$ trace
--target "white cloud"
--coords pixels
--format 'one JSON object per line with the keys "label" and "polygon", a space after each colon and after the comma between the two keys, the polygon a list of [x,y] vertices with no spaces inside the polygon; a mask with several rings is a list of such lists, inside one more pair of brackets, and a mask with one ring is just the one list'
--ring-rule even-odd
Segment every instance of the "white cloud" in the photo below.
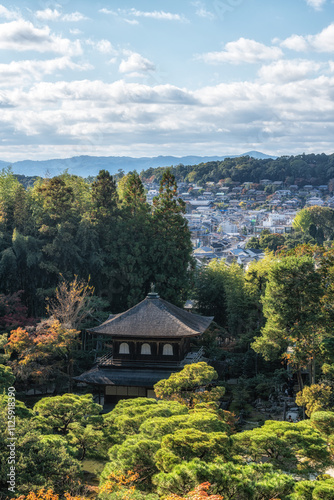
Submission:
{"label": "white cloud", "polygon": [[307,60],[280,60],[267,65],[262,66],[258,72],[261,79],[268,81],[286,83],[304,79],[317,72],[321,68],[321,64]]}
{"label": "white cloud", "polygon": [[47,60],[28,60],[14,61],[8,64],[0,64],[0,86],[8,86],[8,82],[19,87],[23,87],[31,84],[31,81],[40,81],[43,76],[52,74],[69,69],[77,71],[81,71],[93,69],[91,65],[86,63],[82,64],[74,63],[68,56]]}
{"label": "white cloud", "polygon": [[136,17],[140,17],[151,18],[158,20],[180,21],[185,21],[184,17],[178,14],[174,14],[169,12],[161,11],[140,11],[134,8],[133,8],[128,12],[130,13]]}
{"label": "white cloud", "polygon": [[76,12],[71,13],[67,14],[64,14],[61,19],[64,21],[73,22],[78,22],[83,20],[87,20],[88,18],[81,13],[76,11]]}
{"label": "white cloud", "polygon": [[326,2],[326,0],[306,0],[306,3],[310,6],[319,11]]}
{"label": "white cloud", "polygon": [[124,18],[123,20],[127,23],[131,25],[137,25],[140,23],[135,19],[128,19]]}
{"label": "white cloud", "polygon": [[[185,22],[186,18],[183,15],[162,11],[156,11],[158,10],[150,11],[141,11],[137,9],[133,8],[129,9],[117,9],[117,12],[109,9],[103,8],[98,11],[104,14],[109,14],[117,16],[133,16],[139,18],[150,18],[158,20],[162,20],[175,21]],[[123,19],[128,22],[128,19]]]}
{"label": "white cloud", "polygon": [[196,9],[195,13],[198,17],[205,18],[211,20],[215,19],[216,15],[212,12],[207,10],[205,5],[203,2],[199,1],[194,1],[196,2],[192,2],[192,4]]}
{"label": "white cloud", "polygon": [[100,8],[98,12],[105,14],[118,15],[117,12],[111,10],[106,8],[102,8],[101,10]]}
{"label": "white cloud", "polygon": [[215,19],[215,15],[211,12],[207,10],[203,7],[200,8],[196,10],[196,15],[200,17],[205,18],[212,20]]}
{"label": "white cloud", "polygon": [[53,52],[69,55],[77,55],[82,53],[81,45],[79,41],[73,41],[51,33],[49,27],[37,28],[30,22],[20,19],[20,20],[2,24],[0,26],[0,50],[29,51],[36,51],[41,53],[48,52]]}
{"label": "white cloud", "polygon": [[36,17],[41,20],[52,21],[58,20],[61,16],[61,12],[56,9],[54,9],[46,8],[48,9],[36,11],[35,14]]}
{"label": "white cloud", "polygon": [[225,63],[223,62],[237,64],[245,62],[248,63],[255,63],[267,60],[280,58],[282,55],[281,49],[277,47],[269,47],[263,44],[249,39],[241,38],[236,41],[230,42],[226,44],[224,50],[219,52],[211,52],[203,54],[198,57],[208,63],[214,64]]}
{"label": "white cloud", "polygon": [[119,71],[122,73],[137,73],[137,75],[142,72],[153,71],[155,70],[155,65],[150,61],[137,53],[131,53],[126,60],[122,60],[119,67]]}
{"label": "white cloud", "polygon": [[281,46],[295,51],[302,52],[310,51],[321,52],[334,52],[334,22],[328,26],[329,27],[324,28],[321,32],[315,35],[309,35],[303,36],[294,34],[281,42]]}
{"label": "white cloud", "polygon": [[0,5],[0,17],[2,17],[8,20],[18,19],[20,16],[19,12],[17,11],[7,9],[6,7],[1,4]]}
{"label": "white cloud", "polygon": [[63,14],[59,10],[55,9],[46,8],[46,9],[38,11],[36,11],[35,15],[38,19],[46,21],[59,21],[76,22],[84,20],[88,18],[79,12],[75,12],[67,14]]}
{"label": "white cloud", "polygon": [[10,141],[26,144],[23,155],[27,155],[29,145],[47,143],[49,147],[49,154],[57,144],[58,156],[78,150],[84,154],[124,154],[131,148],[132,155],[150,152],[164,154],[172,149],[175,155],[177,151],[202,153],[208,150],[227,153],[240,152],[259,148],[272,153],[293,154],[295,150],[315,152],[315,143],[321,151],[332,150],[334,101],[333,96],[334,77],[321,76],[287,83],[277,81],[237,82],[206,87],[191,91],[168,85],[151,86],[120,81],[109,84],[101,81],[45,82],[37,83],[27,91],[14,87],[1,93],[1,100],[4,104],[0,117],[0,131],[6,130]]}
{"label": "white cloud", "polygon": [[116,54],[117,52],[113,47],[109,40],[101,39],[103,40],[95,41],[89,39],[85,41],[87,42],[86,43],[91,46],[98,51],[105,54]]}
{"label": "white cloud", "polygon": [[139,23],[138,18],[149,18],[157,20],[175,21],[182,22],[189,22],[183,15],[162,11],[156,11],[158,10],[150,11],[141,11],[137,9],[133,8],[129,9],[122,9],[118,8],[117,11],[104,8],[99,10],[100,13],[114,16],[119,17],[125,22],[131,25],[138,25]]}

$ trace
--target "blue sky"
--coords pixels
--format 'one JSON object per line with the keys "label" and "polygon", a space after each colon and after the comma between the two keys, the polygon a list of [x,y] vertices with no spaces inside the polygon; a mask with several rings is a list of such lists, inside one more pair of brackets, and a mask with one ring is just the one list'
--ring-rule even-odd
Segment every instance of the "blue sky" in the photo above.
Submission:
{"label": "blue sky", "polygon": [[334,124],[334,0],[262,0],[120,1],[32,0],[16,2],[4,1],[0,4],[0,159],[10,161],[92,155],[114,156],[201,155],[236,154],[255,149],[274,155],[309,153],[333,153]]}

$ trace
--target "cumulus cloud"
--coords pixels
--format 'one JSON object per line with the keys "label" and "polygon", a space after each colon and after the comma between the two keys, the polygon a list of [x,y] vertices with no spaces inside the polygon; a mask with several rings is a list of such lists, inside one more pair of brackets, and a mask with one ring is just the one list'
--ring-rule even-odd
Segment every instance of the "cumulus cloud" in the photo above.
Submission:
{"label": "cumulus cloud", "polygon": [[64,14],[61,19],[64,21],[73,22],[78,22],[83,20],[87,20],[88,18],[81,13],[77,11],[72,13],[66,14]]}
{"label": "cumulus cloud", "polygon": [[6,7],[1,4],[0,5],[0,17],[2,17],[8,20],[11,20],[19,18],[20,16],[19,12],[17,11],[7,9]]}
{"label": "cumulus cloud", "polygon": [[87,63],[81,64],[73,62],[68,56],[62,56],[64,57],[46,60],[29,60],[13,61],[8,64],[0,64],[0,86],[7,86],[9,81],[12,85],[16,85],[22,87],[29,85],[33,81],[40,81],[43,76],[52,74],[69,69],[79,71],[93,69],[93,66]]}
{"label": "cumulus cloud", "polygon": [[45,21],[53,21],[58,20],[61,16],[61,12],[56,9],[52,9],[48,8],[44,10],[40,10],[35,12],[35,16],[39,19]]}
{"label": "cumulus cloud", "polygon": [[91,46],[99,52],[106,54],[116,54],[117,52],[112,45],[109,40],[103,39],[98,41],[94,41],[89,39],[85,41],[87,42],[86,43]]}
{"label": "cumulus cloud", "polygon": [[203,54],[197,57],[210,64],[229,63],[237,64],[244,63],[255,63],[273,59],[278,59],[283,55],[282,50],[278,47],[269,47],[263,44],[250,39],[241,38],[236,41],[230,42],[226,44],[224,50],[219,52],[211,52]]}
{"label": "cumulus cloud", "polygon": [[0,50],[29,51],[36,51],[41,53],[52,52],[70,55],[77,55],[82,53],[81,45],[79,41],[73,41],[51,33],[49,27],[37,28],[30,22],[20,19],[21,20],[13,21],[8,23],[0,24]]}
{"label": "cumulus cloud", "polygon": [[289,37],[281,42],[281,46],[288,49],[300,52],[312,51],[319,52],[334,52],[334,23],[331,23],[328,27],[324,28],[321,32],[315,35],[308,35],[304,36],[295,34]]}
{"label": "cumulus cloud", "polygon": [[67,14],[63,14],[59,10],[47,8],[43,10],[36,11],[35,16],[39,19],[45,21],[61,21],[76,22],[88,19],[81,12],[75,12]]}
{"label": "cumulus cloud", "polygon": [[150,71],[155,71],[155,65],[150,61],[142,56],[138,53],[132,52],[126,60],[124,58],[121,62],[119,68],[120,73],[138,73]]}
{"label": "cumulus cloud", "polygon": [[326,0],[306,0],[306,3],[310,6],[319,11],[326,2]]}
{"label": "cumulus cloud", "polygon": [[[32,145],[48,142],[49,156],[53,145],[58,145],[58,156],[64,152],[76,147],[87,154],[123,154],[131,148],[132,154],[153,152],[163,154],[172,148],[174,155],[178,150],[202,153],[208,149],[227,153],[260,148],[273,153],[290,154],[298,149],[302,151],[315,150],[314,144],[318,141],[320,150],[332,149],[334,101],[333,94],[334,76],[322,76],[285,83],[278,81],[235,82],[205,87],[192,91],[169,85],[148,85],[118,81],[111,84],[100,81],[81,80],[70,82],[37,82],[29,89],[12,88],[1,92],[1,101],[13,107],[3,107],[0,118],[0,130],[15,130],[15,134],[7,135],[11,140]],[[117,145],[112,151],[110,144]]]}
{"label": "cumulus cloud", "polygon": [[262,66],[258,72],[260,78],[267,81],[282,82],[284,83],[302,80],[315,73],[321,68],[321,64],[308,60],[280,60],[267,65]]}

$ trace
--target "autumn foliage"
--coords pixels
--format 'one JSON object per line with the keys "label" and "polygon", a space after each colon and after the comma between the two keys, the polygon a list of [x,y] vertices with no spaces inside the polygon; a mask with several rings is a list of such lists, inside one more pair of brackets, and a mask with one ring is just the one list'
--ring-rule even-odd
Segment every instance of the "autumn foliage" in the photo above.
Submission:
{"label": "autumn foliage", "polygon": [[114,472],[110,474],[108,479],[103,485],[100,489],[100,495],[105,493],[109,494],[114,493],[122,493],[121,497],[125,500],[130,499],[132,494],[135,492],[136,488],[135,483],[139,478],[139,474],[132,471],[128,471],[123,474],[120,472]]}
{"label": "autumn foliage", "polygon": [[173,494],[166,497],[165,500],[219,500],[223,500],[224,496],[211,494],[209,492],[211,485],[209,482],[204,482],[196,487],[188,493],[183,497]]}
{"label": "autumn foliage", "polygon": [[[59,495],[54,493],[51,489],[47,490],[43,489],[37,491],[37,493],[33,492],[31,492],[27,495],[23,495],[19,496],[17,500],[59,500]],[[73,496],[68,493],[65,493],[63,497],[67,500],[87,500],[87,497],[77,496]]]}
{"label": "autumn foliage", "polygon": [[5,348],[6,353],[11,356],[10,364],[14,373],[21,382],[39,383],[47,381],[51,381],[57,376],[63,374],[63,376],[70,376],[71,354],[78,344],[78,338],[79,332],[74,329],[66,329],[57,320],[49,319],[51,320],[41,322],[35,327],[31,327],[24,329],[20,327],[12,331]]}
{"label": "autumn foliage", "polygon": [[28,318],[27,313],[27,307],[23,305],[21,299],[22,291],[19,291],[12,294],[4,295],[6,294],[0,294],[0,331],[7,331],[22,326],[31,325],[35,322],[32,318]]}

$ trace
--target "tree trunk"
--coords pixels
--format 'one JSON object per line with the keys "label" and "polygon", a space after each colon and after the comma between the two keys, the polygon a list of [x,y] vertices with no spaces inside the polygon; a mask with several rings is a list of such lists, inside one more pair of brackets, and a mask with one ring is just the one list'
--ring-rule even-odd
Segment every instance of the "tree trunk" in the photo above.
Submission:
{"label": "tree trunk", "polygon": [[313,358],[310,362],[308,367],[309,371],[309,373],[310,385],[315,384],[315,358]]}
{"label": "tree trunk", "polygon": [[297,377],[299,389],[299,391],[302,391],[303,389],[303,382],[302,378],[301,371],[299,368],[297,371]]}

